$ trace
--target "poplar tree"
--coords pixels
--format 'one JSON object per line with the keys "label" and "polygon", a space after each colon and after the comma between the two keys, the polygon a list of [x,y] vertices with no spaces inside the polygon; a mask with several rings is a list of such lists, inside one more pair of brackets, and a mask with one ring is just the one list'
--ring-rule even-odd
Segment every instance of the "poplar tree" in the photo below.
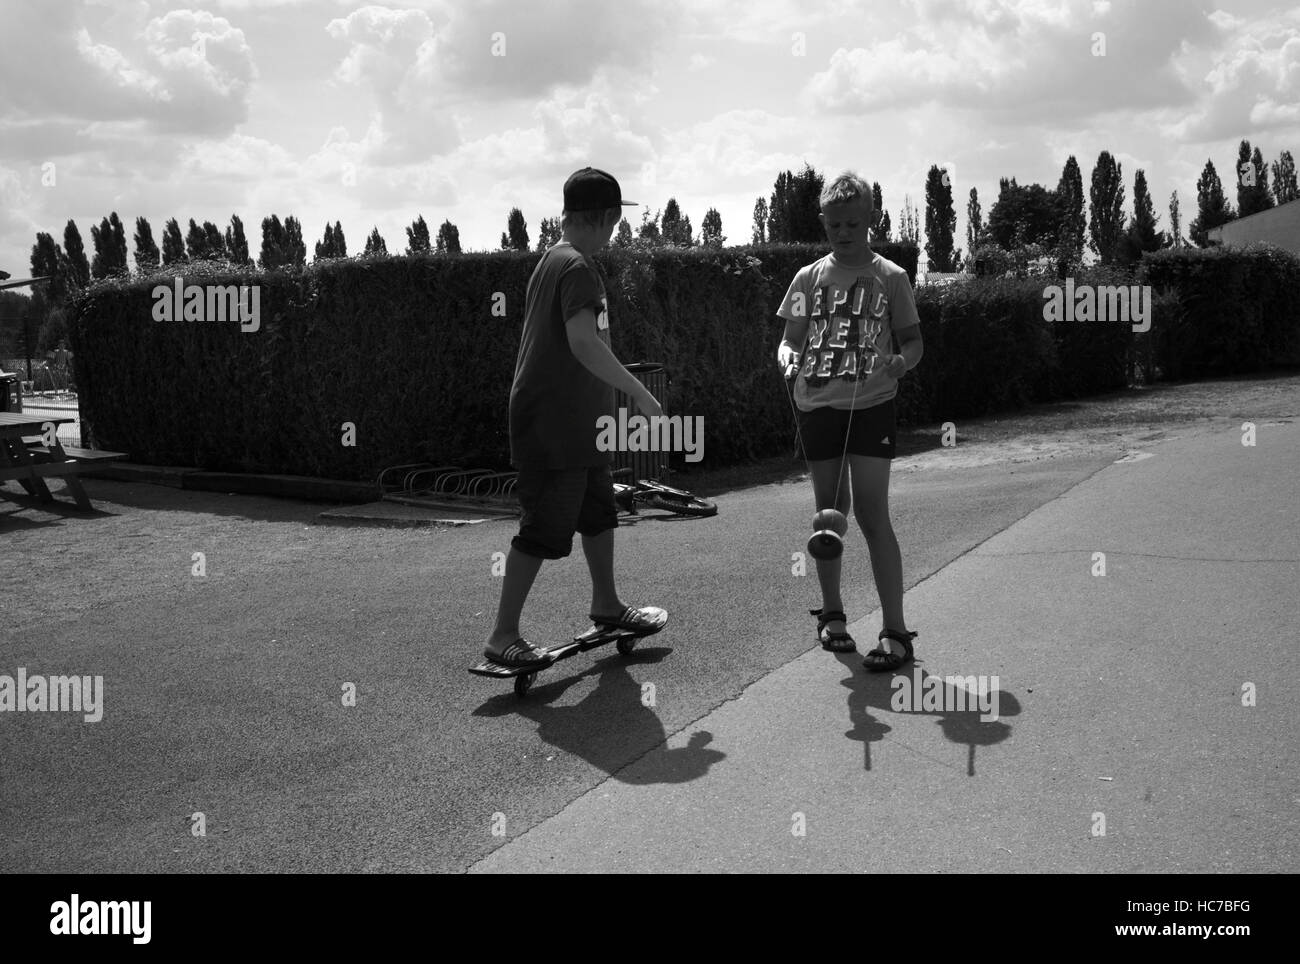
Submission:
{"label": "poplar tree", "polygon": [[1099,256],[1103,264],[1112,264],[1120,253],[1119,246],[1125,228],[1126,216],[1123,211],[1124,190],[1122,180],[1122,166],[1117,163],[1109,152],[1102,150],[1092,173],[1090,197],[1091,205],[1089,224],[1091,249]]}

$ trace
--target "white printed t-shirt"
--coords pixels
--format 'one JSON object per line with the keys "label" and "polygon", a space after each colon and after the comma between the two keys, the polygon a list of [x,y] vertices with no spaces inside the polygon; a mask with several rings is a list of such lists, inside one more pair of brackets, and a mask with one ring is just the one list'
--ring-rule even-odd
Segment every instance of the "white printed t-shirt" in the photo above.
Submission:
{"label": "white printed t-shirt", "polygon": [[892,332],[920,324],[906,270],[874,253],[869,266],[846,268],[831,254],[798,270],[777,313],[785,320],[808,318],[808,338],[794,390],[795,404],[805,412],[824,405],[843,410],[868,408],[895,397],[898,381],[885,374],[882,356],[894,353]]}

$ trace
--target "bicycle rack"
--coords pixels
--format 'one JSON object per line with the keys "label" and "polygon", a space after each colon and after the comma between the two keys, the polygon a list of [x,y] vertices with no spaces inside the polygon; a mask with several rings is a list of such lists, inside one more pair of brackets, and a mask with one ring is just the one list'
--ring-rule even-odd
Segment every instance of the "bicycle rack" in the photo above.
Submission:
{"label": "bicycle rack", "polygon": [[[419,469],[430,467],[431,463],[414,463],[387,467],[381,470],[378,476],[377,483],[381,490],[388,491],[390,486],[395,491],[399,489],[406,489],[406,484],[399,485],[393,480],[386,482],[385,478],[404,470]],[[409,479],[409,472],[407,478]]]}
{"label": "bicycle rack", "polygon": [[[517,472],[497,472],[477,477],[469,484],[469,495],[480,498],[489,498],[503,494],[504,486],[517,481]],[[483,487],[486,482],[486,488]]]}
{"label": "bicycle rack", "polygon": [[434,484],[434,492],[443,495],[464,495],[471,481],[480,477],[491,474],[491,470],[483,469],[470,469],[453,472],[447,472],[437,478]]}
{"label": "bicycle rack", "polygon": [[[435,490],[437,479],[450,472],[461,471],[459,466],[429,466],[408,474],[404,480],[403,489],[409,494],[420,494]],[[420,484],[424,477],[432,477],[433,483],[425,485]]]}
{"label": "bicycle rack", "polygon": [[483,468],[463,468],[453,465],[436,466],[426,462],[393,466],[383,469],[379,474],[379,483],[386,497],[404,501],[414,498],[417,502],[441,500],[455,502],[465,501],[483,504],[504,503],[514,505],[518,481],[518,471],[499,471]]}

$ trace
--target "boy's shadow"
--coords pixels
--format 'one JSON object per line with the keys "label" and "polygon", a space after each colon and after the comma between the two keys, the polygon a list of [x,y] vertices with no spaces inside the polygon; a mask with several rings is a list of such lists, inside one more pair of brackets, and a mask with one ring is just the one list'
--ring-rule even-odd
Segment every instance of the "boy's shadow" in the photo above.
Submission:
{"label": "boy's shadow", "polygon": [[[707,730],[693,733],[686,747],[673,749],[662,747],[667,735],[652,706],[646,706],[645,691],[629,674],[626,664],[658,662],[673,651],[670,647],[647,647],[627,657],[611,654],[581,672],[543,684],[541,676],[523,700],[507,694],[485,702],[474,715],[497,716],[513,713],[534,721],[539,738],[560,750],[577,756],[623,782],[636,784],[683,783],[705,775],[711,766],[725,757],[725,752],[707,748],[713,737]],[[551,706],[567,689],[588,676],[597,676],[597,686],[574,706]],[[541,672],[548,675],[564,672],[559,664]],[[635,772],[620,772],[636,759]]]}
{"label": "boy's shadow", "polygon": [[[913,666],[909,665],[896,673],[870,673],[863,668],[861,654],[835,654],[852,675],[840,683],[849,689],[848,708],[852,728],[844,735],[864,743],[864,769],[871,770],[870,744],[882,739],[893,728],[873,717],[871,710],[933,717],[948,740],[968,746],[967,775],[975,776],[975,748],[1000,743],[1011,735],[1011,726],[1001,718],[1020,714],[1020,705],[1014,695],[1001,689],[996,691],[997,720],[984,721],[974,693],[957,694],[958,687],[949,685],[944,678],[932,675],[921,669],[921,692],[912,693],[911,709],[895,709],[895,698],[902,695],[892,682],[896,677],[905,679],[909,688],[913,688]],[[941,706],[954,709],[923,709],[923,696],[933,685],[939,692],[929,697],[940,696]]]}

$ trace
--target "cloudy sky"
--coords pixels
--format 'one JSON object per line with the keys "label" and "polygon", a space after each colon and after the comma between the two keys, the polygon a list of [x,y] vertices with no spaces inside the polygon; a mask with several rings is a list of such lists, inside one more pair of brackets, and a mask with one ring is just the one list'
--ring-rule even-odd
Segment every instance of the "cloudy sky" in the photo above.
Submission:
{"label": "cloudy sky", "polygon": [[[523,209],[534,242],[541,217],[559,214],[564,177],[587,163],[615,173],[626,197],[658,209],[675,196],[697,231],[709,206],[719,209],[729,244],[749,241],[755,198],[769,195],[778,172],[808,163],[827,175],[849,167],[880,184],[895,226],[905,192],[918,204],[929,165],[948,166],[959,210],[958,236],[965,245],[965,198],[974,185],[987,215],[1002,175],[1055,188],[1064,159],[1075,153],[1086,181],[1101,149],[1120,159],[1130,202],[1133,172],[1144,167],[1165,229],[1169,193],[1178,190],[1187,223],[1194,214],[1196,180],[1208,156],[1229,184],[1239,139],[1246,137],[1272,162],[1284,148],[1300,155],[1300,10],[1267,0],[859,0],[440,0],[368,5],[330,0],[2,0],[0,24],[0,267],[24,277],[37,230],[61,237],[67,219],[75,219],[90,250],[90,226],[115,209],[129,229],[142,214],[158,236],[167,217],[226,225],[238,213],[256,253],[263,216],[293,214],[303,222],[309,256],[327,221],[341,220],[352,254],[376,225],[393,252],[405,250],[405,227],[420,213],[432,227],[452,219],[466,249],[495,249],[511,206]],[[1096,33],[1104,34],[1105,56],[1094,56]]]}

